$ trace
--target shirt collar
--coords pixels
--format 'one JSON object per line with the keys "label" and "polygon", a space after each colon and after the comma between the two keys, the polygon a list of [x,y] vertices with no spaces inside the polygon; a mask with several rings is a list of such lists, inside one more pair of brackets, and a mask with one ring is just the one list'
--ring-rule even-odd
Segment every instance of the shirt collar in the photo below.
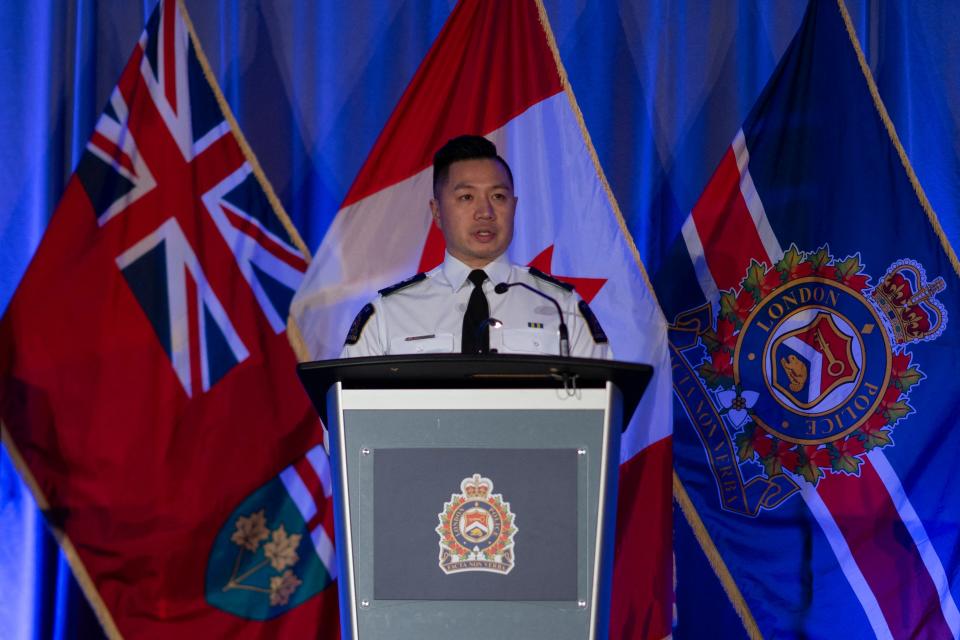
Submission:
{"label": "shirt collar", "polygon": [[[445,252],[444,261],[441,268],[444,276],[454,291],[459,290],[467,281],[467,277],[473,269],[456,258],[452,256],[449,252]],[[499,283],[508,281],[511,270],[511,266],[505,253],[483,267],[489,279],[494,285]]]}

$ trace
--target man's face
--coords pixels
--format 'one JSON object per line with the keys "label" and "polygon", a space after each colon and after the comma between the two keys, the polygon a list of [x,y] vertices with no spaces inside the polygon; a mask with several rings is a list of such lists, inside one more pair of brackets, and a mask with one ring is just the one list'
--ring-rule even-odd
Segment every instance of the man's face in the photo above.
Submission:
{"label": "man's face", "polygon": [[508,174],[502,165],[495,159],[482,158],[454,162],[450,165],[446,181],[440,185],[440,192],[430,203],[434,221],[443,233],[448,253],[473,268],[481,268],[505,252],[513,238],[513,223],[517,201]]}

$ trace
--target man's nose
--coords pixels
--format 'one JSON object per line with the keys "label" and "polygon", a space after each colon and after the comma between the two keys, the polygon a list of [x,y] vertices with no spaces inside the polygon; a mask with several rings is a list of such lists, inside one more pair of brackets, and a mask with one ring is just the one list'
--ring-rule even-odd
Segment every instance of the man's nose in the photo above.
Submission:
{"label": "man's nose", "polygon": [[495,217],[495,210],[492,202],[488,197],[479,199],[476,213],[476,217],[480,219],[491,219]]}

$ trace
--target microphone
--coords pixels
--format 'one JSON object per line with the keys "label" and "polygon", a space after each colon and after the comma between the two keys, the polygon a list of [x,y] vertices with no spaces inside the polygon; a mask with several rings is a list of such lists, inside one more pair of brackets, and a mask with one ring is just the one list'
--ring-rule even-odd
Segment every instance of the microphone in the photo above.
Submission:
{"label": "microphone", "polygon": [[511,287],[520,286],[549,301],[554,305],[557,311],[559,320],[559,352],[561,357],[569,357],[570,355],[568,328],[564,320],[562,310],[557,300],[533,287],[522,282],[506,283],[501,282],[494,286],[494,291],[498,294],[505,294]]}
{"label": "microphone", "polygon": [[[474,331],[474,335],[478,343],[480,342],[480,336],[483,331],[490,328],[499,328],[504,324],[498,319],[493,317],[489,317],[478,324]],[[489,349],[489,351],[484,353],[497,353],[497,349]]]}

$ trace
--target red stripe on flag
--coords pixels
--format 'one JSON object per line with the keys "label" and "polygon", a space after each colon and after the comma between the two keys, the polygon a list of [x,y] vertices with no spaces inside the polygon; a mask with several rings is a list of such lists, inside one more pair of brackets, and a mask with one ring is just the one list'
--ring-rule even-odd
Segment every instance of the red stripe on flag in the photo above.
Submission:
{"label": "red stripe on flag", "polygon": [[165,3],[164,8],[162,35],[163,39],[163,61],[164,89],[167,100],[173,112],[177,114],[177,106],[176,83],[177,79],[175,42],[176,10],[176,2],[170,1]]}
{"label": "red stripe on flag", "polygon": [[292,254],[287,247],[277,242],[259,226],[243,216],[237,214],[228,207],[221,207],[232,226],[253,239],[277,258],[298,271],[305,271],[307,267],[306,261],[301,256]]}
{"label": "red stripe on flag", "polygon": [[722,290],[737,287],[744,277],[752,259],[770,262],[740,190],[740,175],[733,149],[729,147],[721,162],[692,211],[693,219],[702,244],[707,264],[718,288]]}
{"label": "red stripe on flag", "polygon": [[886,488],[870,461],[861,464],[859,477],[829,474],[818,484],[818,492],[837,523],[866,581],[878,602],[894,638],[947,638],[952,636],[943,614],[937,590],[913,540],[895,507]]}
{"label": "red stripe on flag", "polygon": [[306,487],[309,494],[312,498],[316,508],[315,513],[307,523],[307,529],[312,531],[323,519],[325,510],[320,509],[326,501],[325,499],[321,480],[305,455],[294,463],[293,467]]}
{"label": "red stripe on flag", "polygon": [[[201,335],[204,329],[202,322],[202,315],[199,308],[200,303],[198,299],[198,287],[189,270],[184,265],[185,275],[185,293],[187,310],[188,342],[187,348],[189,356],[191,396],[196,397],[203,392]],[[177,345],[173,343],[170,348],[176,349]]]}
{"label": "red stripe on flag", "polygon": [[444,258],[445,248],[445,240],[440,229],[435,224],[431,224],[429,230],[418,268],[418,272],[427,272],[440,265]]}
{"label": "red stripe on flag", "polygon": [[[412,176],[431,165],[434,152],[450,138],[463,134],[485,134],[498,128],[533,105],[562,90],[559,74],[533,2],[461,2],[456,7],[403,95],[344,200],[343,207]],[[490,91],[495,87],[509,87],[509,91]]]}
{"label": "red stripe on flag", "polygon": [[90,143],[105,152],[112,160],[125,169],[132,175],[137,175],[130,157],[112,141],[95,131],[91,136]]}
{"label": "red stripe on flag", "polygon": [[618,494],[617,526],[612,584],[610,638],[662,638],[670,634],[673,597],[672,584],[672,438],[665,438],[652,444],[620,466]]}

